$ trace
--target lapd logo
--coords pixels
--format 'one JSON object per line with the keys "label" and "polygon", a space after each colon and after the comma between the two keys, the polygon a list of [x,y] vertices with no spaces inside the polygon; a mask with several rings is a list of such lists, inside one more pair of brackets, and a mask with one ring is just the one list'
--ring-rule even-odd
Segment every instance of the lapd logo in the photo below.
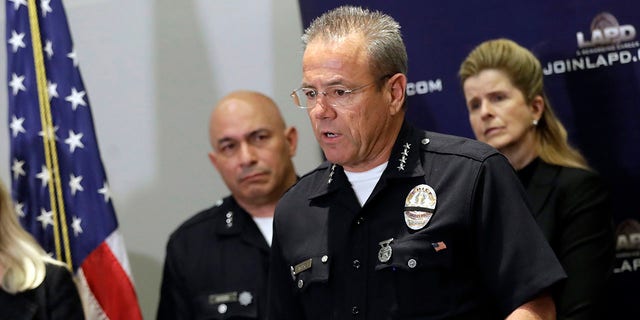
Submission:
{"label": "lapd logo", "polygon": [[405,221],[408,227],[413,230],[418,230],[424,228],[430,220],[434,212],[437,200],[435,191],[428,185],[422,184],[413,188],[409,193],[405,201],[405,206],[404,215]]}

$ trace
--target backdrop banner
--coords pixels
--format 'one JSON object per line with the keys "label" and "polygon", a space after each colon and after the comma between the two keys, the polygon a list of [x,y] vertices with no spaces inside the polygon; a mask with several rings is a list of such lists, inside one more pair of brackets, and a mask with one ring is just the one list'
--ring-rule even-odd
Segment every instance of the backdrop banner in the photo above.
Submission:
{"label": "backdrop banner", "polygon": [[626,0],[574,1],[505,1],[489,0],[474,2],[457,0],[432,2],[374,0],[364,1],[324,1],[300,0],[303,28],[323,12],[344,4],[351,4],[385,12],[400,22],[409,58],[408,87],[408,119],[420,127],[429,130],[473,138],[457,72],[462,61],[475,46],[485,40],[503,37],[512,39],[532,51],[542,61],[546,91],[557,114],[568,130],[571,143],[582,151],[593,168],[602,174],[610,185],[613,196],[614,222],[616,226],[617,247],[611,296],[611,319],[640,319],[640,309],[635,306],[638,295],[635,290],[640,286],[640,207],[637,197],[640,193],[640,44],[637,33],[640,23],[640,3]]}

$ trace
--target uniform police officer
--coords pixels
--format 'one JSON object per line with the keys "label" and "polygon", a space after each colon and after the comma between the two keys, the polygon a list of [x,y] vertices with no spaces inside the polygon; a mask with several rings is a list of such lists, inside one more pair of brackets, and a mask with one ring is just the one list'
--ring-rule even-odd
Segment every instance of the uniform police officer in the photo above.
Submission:
{"label": "uniform police officer", "polygon": [[220,200],[212,207],[197,214],[182,224],[170,237],[168,242],[157,319],[266,319],[266,293],[269,249],[274,208],[279,198],[297,179],[292,161],[297,145],[297,130],[293,127],[287,128],[275,103],[269,98],[257,92],[236,91],[223,98],[212,112],[210,120],[210,139],[213,150],[209,154],[210,159],[232,194]]}
{"label": "uniform police officer", "polygon": [[270,278],[269,317],[276,320],[338,319],[551,319],[556,316],[548,288],[565,278],[565,274],[532,217],[524,198],[524,192],[508,161],[491,147],[473,140],[418,130],[404,120],[407,58],[397,22],[387,15],[354,7],[340,7],[317,18],[304,33],[303,86],[292,93],[294,101],[300,108],[306,108],[316,137],[328,160],[304,177],[282,197],[276,208]]}

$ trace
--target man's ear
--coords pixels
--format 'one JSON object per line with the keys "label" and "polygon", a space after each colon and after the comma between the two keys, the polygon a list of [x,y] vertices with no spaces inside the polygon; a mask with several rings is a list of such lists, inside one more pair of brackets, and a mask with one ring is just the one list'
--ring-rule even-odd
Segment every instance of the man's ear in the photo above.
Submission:
{"label": "man's ear", "polygon": [[212,164],[216,169],[217,171],[217,155],[214,151],[210,151],[208,154],[209,159]]}
{"label": "man's ear", "polygon": [[406,93],[407,79],[405,75],[400,73],[395,73],[388,81],[389,91],[391,99],[390,102],[390,114],[394,115],[401,111],[406,97]]}
{"label": "man's ear", "polygon": [[298,138],[298,133],[296,127],[292,126],[288,128],[286,128],[284,134],[285,134],[285,138],[288,144],[289,152],[290,157],[291,157],[295,156],[297,148]]}

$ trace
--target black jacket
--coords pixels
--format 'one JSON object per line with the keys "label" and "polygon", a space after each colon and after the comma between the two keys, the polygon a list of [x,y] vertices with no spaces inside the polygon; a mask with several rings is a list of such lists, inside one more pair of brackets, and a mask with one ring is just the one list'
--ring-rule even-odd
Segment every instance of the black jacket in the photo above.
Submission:
{"label": "black jacket", "polygon": [[42,284],[34,289],[12,295],[0,289],[0,320],[77,320],[84,319],[84,315],[81,301],[71,273],[66,268],[62,266],[47,264],[46,269],[46,276]]}
{"label": "black jacket", "polygon": [[177,320],[182,319],[265,319],[266,299],[266,282],[268,270],[269,247],[263,235],[249,214],[239,206],[232,197],[227,197],[217,205],[199,213],[185,222],[171,235],[167,245],[166,254],[157,319]]}
{"label": "black jacket", "polygon": [[614,262],[615,242],[609,193],[598,174],[585,170],[552,165],[537,159],[523,170],[529,170],[530,180],[525,186],[533,209],[534,216],[569,277],[554,295],[558,315],[558,319],[606,319],[606,291],[608,287]]}

